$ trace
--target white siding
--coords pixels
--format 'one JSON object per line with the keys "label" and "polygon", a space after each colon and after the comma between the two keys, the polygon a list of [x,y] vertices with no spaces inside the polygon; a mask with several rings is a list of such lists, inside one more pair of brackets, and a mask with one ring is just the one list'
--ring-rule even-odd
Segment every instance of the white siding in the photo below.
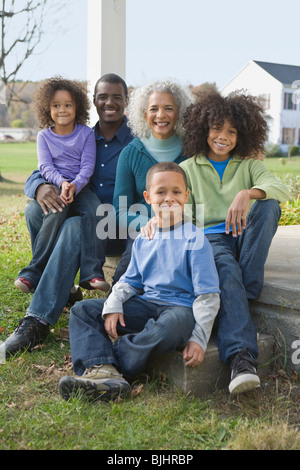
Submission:
{"label": "white siding", "polygon": [[294,88],[284,88],[281,82],[276,79],[253,61],[250,61],[240,72],[221,89],[222,95],[227,95],[231,92],[238,90],[243,90],[248,93],[256,96],[269,95],[270,103],[270,107],[266,110],[266,114],[269,125],[269,143],[279,143],[283,151],[287,151],[288,145],[282,145],[283,128],[295,128],[295,144],[298,145],[299,132],[300,126],[300,104],[297,105],[297,110],[284,110],[284,92],[295,92]]}
{"label": "white siding", "polygon": [[285,93],[289,93],[293,94],[295,92],[295,88],[289,87],[283,87],[282,90],[281,103],[282,107],[281,116],[280,134],[282,140],[283,133],[283,129],[294,129],[294,137],[293,141],[289,144],[282,144],[281,147],[283,151],[287,152],[289,145],[293,144],[294,145],[299,145],[300,120],[300,104],[298,103],[294,104],[296,109],[284,109],[285,97]]}

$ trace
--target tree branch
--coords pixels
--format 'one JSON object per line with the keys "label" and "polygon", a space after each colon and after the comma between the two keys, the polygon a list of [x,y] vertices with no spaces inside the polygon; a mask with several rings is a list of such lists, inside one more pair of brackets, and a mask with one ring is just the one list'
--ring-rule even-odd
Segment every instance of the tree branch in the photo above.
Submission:
{"label": "tree branch", "polygon": [[[22,0],[23,5],[20,7],[20,1],[10,0],[0,0],[0,35],[1,39],[0,58],[0,79],[6,86],[10,81],[15,81],[18,74],[24,63],[35,51],[39,44],[44,33],[43,28],[46,12],[54,7],[59,5],[59,12],[64,5],[60,1],[48,0]],[[7,99],[8,105],[13,98],[14,90],[13,86],[9,91]],[[16,35],[12,39],[12,30]],[[18,19],[19,24],[14,20]],[[13,57],[14,62],[10,61]]]}

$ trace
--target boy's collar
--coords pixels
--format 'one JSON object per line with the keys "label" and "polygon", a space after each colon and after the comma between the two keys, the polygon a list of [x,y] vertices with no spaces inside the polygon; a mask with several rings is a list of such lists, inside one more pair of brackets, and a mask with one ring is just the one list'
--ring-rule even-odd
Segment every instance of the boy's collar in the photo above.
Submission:
{"label": "boy's collar", "polygon": [[185,219],[181,219],[180,221],[173,225],[168,227],[161,227],[157,226],[157,231],[160,232],[170,232],[176,230],[178,228],[182,227],[186,222],[186,220]]}

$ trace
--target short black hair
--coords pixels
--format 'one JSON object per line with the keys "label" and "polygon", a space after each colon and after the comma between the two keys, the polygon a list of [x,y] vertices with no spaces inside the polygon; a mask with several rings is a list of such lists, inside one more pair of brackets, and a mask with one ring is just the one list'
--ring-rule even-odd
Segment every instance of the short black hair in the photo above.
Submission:
{"label": "short black hair", "polygon": [[161,162],[152,166],[148,171],[146,177],[146,186],[147,190],[149,190],[151,185],[153,175],[156,173],[161,172],[174,172],[179,173],[183,176],[184,182],[186,189],[188,189],[188,186],[186,174],[184,170],[177,164],[173,162]]}
{"label": "short black hair", "polygon": [[115,84],[120,83],[123,87],[126,99],[128,96],[128,88],[126,82],[119,76],[113,73],[109,73],[104,75],[99,79],[97,81],[94,88],[94,94],[95,96],[96,92],[99,82],[100,83],[106,82]]}

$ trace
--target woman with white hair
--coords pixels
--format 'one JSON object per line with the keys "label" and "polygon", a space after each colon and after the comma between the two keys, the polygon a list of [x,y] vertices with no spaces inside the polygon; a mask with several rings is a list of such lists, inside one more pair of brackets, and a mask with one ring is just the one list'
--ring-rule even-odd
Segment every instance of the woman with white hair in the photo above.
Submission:
{"label": "woman with white hair", "polygon": [[146,186],[146,175],[151,166],[159,162],[170,161],[179,163],[185,159],[182,148],[183,126],[183,117],[192,100],[192,96],[189,91],[175,82],[169,81],[162,81],[152,83],[140,88],[135,89],[131,94],[128,108],[129,126],[134,137],[133,141],[124,148],[119,157],[117,168],[113,203],[116,211],[117,222],[122,233],[127,237],[127,247],[117,268],[114,277],[115,283],[125,271],[129,263],[131,254],[131,246],[141,227],[145,225],[151,217],[151,208],[146,203],[143,196]]}

